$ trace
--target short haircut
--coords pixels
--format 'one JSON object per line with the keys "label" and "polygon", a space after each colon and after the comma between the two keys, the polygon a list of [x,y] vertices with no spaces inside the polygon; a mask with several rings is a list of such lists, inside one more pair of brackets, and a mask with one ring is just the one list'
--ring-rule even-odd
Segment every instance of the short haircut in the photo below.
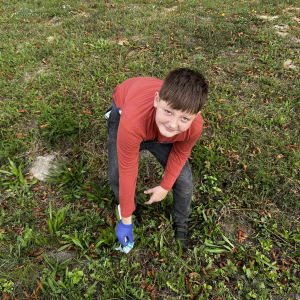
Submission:
{"label": "short haircut", "polygon": [[203,75],[197,71],[186,68],[178,68],[169,72],[166,77],[159,93],[160,99],[166,102],[172,109],[179,110],[192,114],[196,114],[201,111],[207,99],[208,89],[208,85]]}

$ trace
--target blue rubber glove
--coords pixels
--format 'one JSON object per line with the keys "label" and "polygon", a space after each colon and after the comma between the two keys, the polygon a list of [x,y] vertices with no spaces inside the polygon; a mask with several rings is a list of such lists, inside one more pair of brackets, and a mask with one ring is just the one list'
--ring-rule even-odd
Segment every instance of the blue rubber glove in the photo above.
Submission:
{"label": "blue rubber glove", "polygon": [[116,234],[121,245],[125,246],[129,243],[127,242],[133,243],[134,240],[133,237],[132,231],[133,227],[133,223],[128,225],[124,224],[121,219],[116,229]]}

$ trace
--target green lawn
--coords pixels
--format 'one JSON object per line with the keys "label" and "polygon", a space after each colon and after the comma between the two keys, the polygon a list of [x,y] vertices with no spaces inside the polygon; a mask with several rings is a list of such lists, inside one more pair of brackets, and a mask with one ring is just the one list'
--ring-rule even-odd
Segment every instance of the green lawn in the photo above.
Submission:
{"label": "green lawn", "polygon": [[[0,295],[6,299],[104,299],[300,299],[300,59],[300,2],[295,0],[190,0],[178,1],[138,0],[92,1],[0,0],[0,271]],[[194,176],[195,188],[189,225],[190,240],[186,249],[182,249],[174,239],[171,212],[172,194],[160,203],[143,207],[140,224],[135,230],[135,247],[128,255],[114,252],[118,244],[115,234],[117,202],[108,184],[106,175],[107,153],[105,112],[111,102],[112,89],[127,78],[138,76],[151,76],[163,79],[170,69],[183,66],[197,69],[204,73],[209,82],[209,99],[203,113],[205,124],[202,136],[193,148],[190,158]],[[151,156],[144,153],[141,157],[137,193],[141,205],[146,199],[143,191],[161,180],[163,170]],[[46,183],[29,178],[30,167],[37,157],[50,154],[60,155],[59,166]]]}

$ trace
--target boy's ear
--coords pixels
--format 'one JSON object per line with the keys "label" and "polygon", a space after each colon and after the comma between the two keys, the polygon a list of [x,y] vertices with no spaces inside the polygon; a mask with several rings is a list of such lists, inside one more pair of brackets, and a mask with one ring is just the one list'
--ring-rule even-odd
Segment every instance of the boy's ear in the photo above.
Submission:
{"label": "boy's ear", "polygon": [[154,99],[154,107],[157,108],[159,101],[159,92],[155,92]]}
{"label": "boy's ear", "polygon": [[201,114],[201,112],[200,110],[197,114],[197,115]]}

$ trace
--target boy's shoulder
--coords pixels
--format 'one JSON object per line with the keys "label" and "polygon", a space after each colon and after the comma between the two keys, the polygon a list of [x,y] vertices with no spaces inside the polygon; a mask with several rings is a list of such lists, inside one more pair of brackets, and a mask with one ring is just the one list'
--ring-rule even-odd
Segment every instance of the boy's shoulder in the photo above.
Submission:
{"label": "boy's shoulder", "polygon": [[121,110],[125,109],[125,106],[128,110],[130,108],[131,111],[135,111],[134,107],[139,107],[141,108],[150,105],[150,107],[153,106],[153,101],[155,93],[160,90],[163,83],[163,81],[159,79],[151,77],[135,77],[125,80],[124,82],[117,86],[114,92],[113,97],[117,106],[121,108]]}
{"label": "boy's shoulder", "polygon": [[121,87],[132,87],[141,88],[144,86],[150,86],[160,84],[162,85],[163,81],[163,80],[157,78],[151,77],[132,77],[122,82],[117,88]]}

